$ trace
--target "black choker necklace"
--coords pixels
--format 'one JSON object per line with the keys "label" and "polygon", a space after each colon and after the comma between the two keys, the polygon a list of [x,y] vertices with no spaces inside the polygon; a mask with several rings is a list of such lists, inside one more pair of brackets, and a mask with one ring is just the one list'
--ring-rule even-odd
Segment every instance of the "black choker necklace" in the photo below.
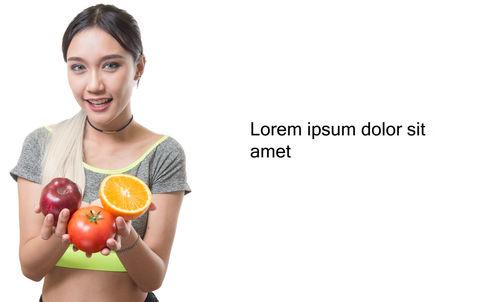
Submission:
{"label": "black choker necklace", "polygon": [[113,134],[118,132],[122,130],[128,126],[132,121],[133,119],[133,114],[131,118],[124,126],[117,130],[104,130],[96,128],[94,125],[92,125],[87,115],[86,119],[89,125],[96,130],[102,133],[109,134]]}

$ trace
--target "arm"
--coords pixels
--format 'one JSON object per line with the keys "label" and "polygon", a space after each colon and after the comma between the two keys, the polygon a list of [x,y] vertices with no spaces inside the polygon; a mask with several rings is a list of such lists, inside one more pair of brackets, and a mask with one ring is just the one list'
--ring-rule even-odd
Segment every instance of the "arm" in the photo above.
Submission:
{"label": "arm", "polygon": [[[146,292],[155,290],[160,288],[165,276],[168,264],[171,249],[175,234],[178,217],[184,194],[184,190],[175,192],[158,194],[153,194],[153,202],[156,207],[154,211],[149,212],[147,228],[147,232],[144,240],[139,240],[138,244],[133,248],[122,253],[117,253],[120,260],[126,269],[130,277],[142,291]],[[118,250],[130,247],[136,240],[138,235],[133,228],[120,217],[116,219],[117,229],[117,233],[121,236],[118,241],[111,239],[108,240],[108,247],[113,250]]]}
{"label": "arm", "polygon": [[19,208],[20,235],[19,256],[22,271],[25,276],[34,281],[40,281],[55,265],[69,245],[69,238],[65,236],[67,223],[69,214],[69,210],[66,209],[61,212],[59,221],[54,229],[53,222],[54,218],[51,213],[45,217],[35,212],[39,212],[38,203],[40,198],[42,187],[40,184],[18,177],[18,184]]}

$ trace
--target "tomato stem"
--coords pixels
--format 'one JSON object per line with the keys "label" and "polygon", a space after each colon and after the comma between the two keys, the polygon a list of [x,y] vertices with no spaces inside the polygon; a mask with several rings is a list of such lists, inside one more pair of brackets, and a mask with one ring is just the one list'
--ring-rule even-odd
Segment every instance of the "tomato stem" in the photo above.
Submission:
{"label": "tomato stem", "polygon": [[93,222],[96,223],[101,219],[104,217],[99,216],[101,212],[100,210],[97,214],[94,214],[92,210],[90,210],[90,215],[86,215],[89,220],[89,222]]}

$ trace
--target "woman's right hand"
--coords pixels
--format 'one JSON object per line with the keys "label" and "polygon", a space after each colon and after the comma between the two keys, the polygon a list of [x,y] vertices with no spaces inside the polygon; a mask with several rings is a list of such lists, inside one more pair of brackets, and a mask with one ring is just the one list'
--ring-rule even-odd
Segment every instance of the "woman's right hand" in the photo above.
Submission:
{"label": "woman's right hand", "polygon": [[[69,215],[70,213],[69,209],[65,208],[60,212],[58,220],[56,226],[54,226],[54,214],[48,214],[46,215],[42,225],[40,237],[45,240],[47,240],[53,235],[61,239],[62,243],[71,243],[70,236],[66,232],[69,219]],[[41,209],[39,205],[36,205],[34,209],[35,213],[41,213]]]}

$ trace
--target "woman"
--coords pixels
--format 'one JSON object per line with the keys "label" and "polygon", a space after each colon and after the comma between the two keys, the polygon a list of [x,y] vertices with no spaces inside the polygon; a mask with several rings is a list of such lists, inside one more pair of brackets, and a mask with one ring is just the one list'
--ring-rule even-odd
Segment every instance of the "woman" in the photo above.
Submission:
{"label": "woman", "polygon": [[[63,38],[63,55],[68,67],[68,79],[73,94],[81,109],[74,117],[52,126],[41,127],[29,134],[25,140],[21,156],[11,175],[18,183],[20,220],[20,241],[19,254],[23,274],[36,282],[44,278],[41,301],[132,301],[158,301],[152,292],[160,287],[166,272],[180,208],[184,195],[191,191],[186,181],[184,152],[180,144],[171,137],[154,133],[134,121],[131,109],[131,93],[143,74],[145,63],[139,29],[135,20],[128,13],[113,6],[101,4],[87,8],[75,17],[68,27]],[[107,240],[107,247],[99,253],[86,254],[73,247],[66,231],[69,209],[62,210],[55,227],[53,214],[41,215],[38,204],[43,186],[56,177],[66,177],[77,183],[82,193],[82,207],[95,204],[99,205],[99,185],[103,178],[113,173],[127,173],[137,176],[147,183],[153,194],[153,202],[149,212],[130,222],[118,216],[115,220],[117,235]]]}

